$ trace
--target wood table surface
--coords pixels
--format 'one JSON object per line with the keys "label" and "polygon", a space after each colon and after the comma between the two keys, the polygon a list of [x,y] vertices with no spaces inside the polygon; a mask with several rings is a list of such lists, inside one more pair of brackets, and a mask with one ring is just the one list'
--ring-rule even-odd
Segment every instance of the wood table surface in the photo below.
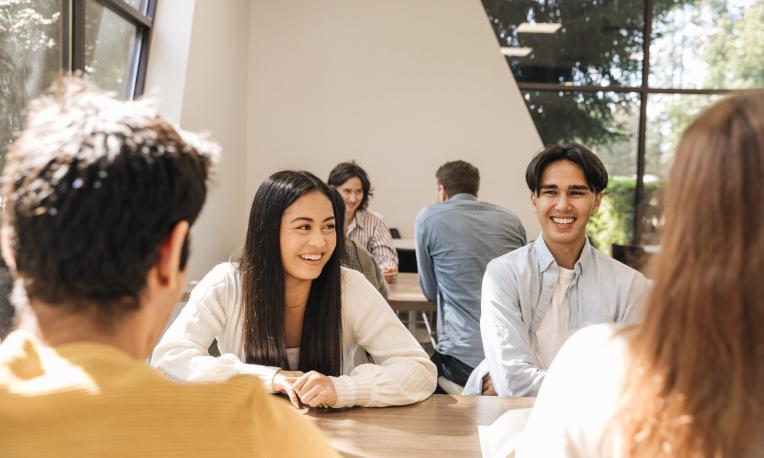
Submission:
{"label": "wood table surface", "polygon": [[436,310],[436,304],[427,300],[420,289],[418,277],[418,273],[399,273],[395,282],[388,284],[388,301],[392,308],[396,310],[406,310],[418,312],[432,312]]}
{"label": "wood table surface", "polygon": [[490,424],[507,410],[532,407],[535,398],[502,398],[494,396],[471,396],[436,394],[421,403],[401,407],[333,409],[310,410],[305,416],[317,425],[341,455],[349,457],[481,457],[477,426]]}

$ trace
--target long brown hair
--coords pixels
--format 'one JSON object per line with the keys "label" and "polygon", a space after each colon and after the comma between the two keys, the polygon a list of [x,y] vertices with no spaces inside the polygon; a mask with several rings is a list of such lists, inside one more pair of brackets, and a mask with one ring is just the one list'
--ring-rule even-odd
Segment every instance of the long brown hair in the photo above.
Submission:
{"label": "long brown hair", "polygon": [[665,225],[661,252],[651,267],[655,282],[648,301],[643,324],[629,331],[629,347],[633,357],[627,374],[622,408],[615,424],[624,436],[624,456],[721,457],[743,456],[762,443],[764,394],[764,213],[764,91],[752,91],[725,99],[704,112],[687,128],[678,147],[665,190]]}

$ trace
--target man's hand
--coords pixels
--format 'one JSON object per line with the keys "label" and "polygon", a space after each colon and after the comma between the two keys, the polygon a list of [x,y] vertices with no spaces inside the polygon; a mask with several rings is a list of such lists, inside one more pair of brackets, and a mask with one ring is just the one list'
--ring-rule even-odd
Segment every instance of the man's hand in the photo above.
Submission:
{"label": "man's hand", "polygon": [[298,379],[304,375],[304,373],[300,371],[287,371],[279,370],[274,377],[272,383],[272,390],[276,393],[283,393],[287,395],[291,404],[296,408],[301,408],[298,394],[294,388],[294,384]]}
{"label": "man's hand", "polygon": [[315,371],[310,371],[302,376],[294,382],[293,387],[303,404],[313,407],[326,406],[333,406],[336,402],[336,392],[331,379],[327,376]]}
{"label": "man's hand", "polygon": [[382,273],[387,283],[393,283],[396,281],[398,273],[398,269],[396,266],[392,265],[386,267],[382,269]]}
{"label": "man's hand", "polygon": [[487,396],[496,396],[497,394],[494,388],[490,374],[490,372],[483,377],[482,391],[482,395]]}

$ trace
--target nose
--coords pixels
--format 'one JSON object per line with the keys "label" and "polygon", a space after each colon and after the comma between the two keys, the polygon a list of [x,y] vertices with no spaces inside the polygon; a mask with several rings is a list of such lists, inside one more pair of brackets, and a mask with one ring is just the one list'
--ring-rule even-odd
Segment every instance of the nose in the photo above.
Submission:
{"label": "nose", "polygon": [[320,230],[312,232],[308,242],[311,246],[317,248],[324,248],[327,244],[324,234],[322,234]]}
{"label": "nose", "polygon": [[353,204],[356,203],[357,199],[357,196],[353,194],[352,194],[348,196],[348,199],[349,203]]}
{"label": "nose", "polygon": [[555,203],[555,208],[558,210],[565,210],[569,209],[570,205],[570,202],[567,196],[563,193],[561,193]]}

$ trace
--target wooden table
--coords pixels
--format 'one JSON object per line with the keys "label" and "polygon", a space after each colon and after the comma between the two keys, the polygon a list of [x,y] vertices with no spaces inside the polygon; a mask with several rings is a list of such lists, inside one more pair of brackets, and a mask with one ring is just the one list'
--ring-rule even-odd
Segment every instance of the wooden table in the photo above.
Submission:
{"label": "wooden table", "polygon": [[403,407],[332,409],[311,410],[306,416],[318,426],[342,456],[357,457],[481,457],[477,426],[490,424],[507,410],[532,407],[535,398],[503,398],[492,396],[436,395],[420,403]]}
{"label": "wooden table", "polygon": [[436,310],[436,304],[427,300],[419,287],[418,273],[399,273],[396,282],[388,284],[388,302],[395,310],[406,310],[416,312],[431,312]]}
{"label": "wooden table", "polygon": [[417,312],[432,312],[436,311],[436,304],[427,300],[421,290],[419,284],[417,273],[399,273],[397,277],[396,282],[388,284],[388,302],[394,310],[406,310],[408,313],[408,328],[412,333],[416,335],[416,316]]}

